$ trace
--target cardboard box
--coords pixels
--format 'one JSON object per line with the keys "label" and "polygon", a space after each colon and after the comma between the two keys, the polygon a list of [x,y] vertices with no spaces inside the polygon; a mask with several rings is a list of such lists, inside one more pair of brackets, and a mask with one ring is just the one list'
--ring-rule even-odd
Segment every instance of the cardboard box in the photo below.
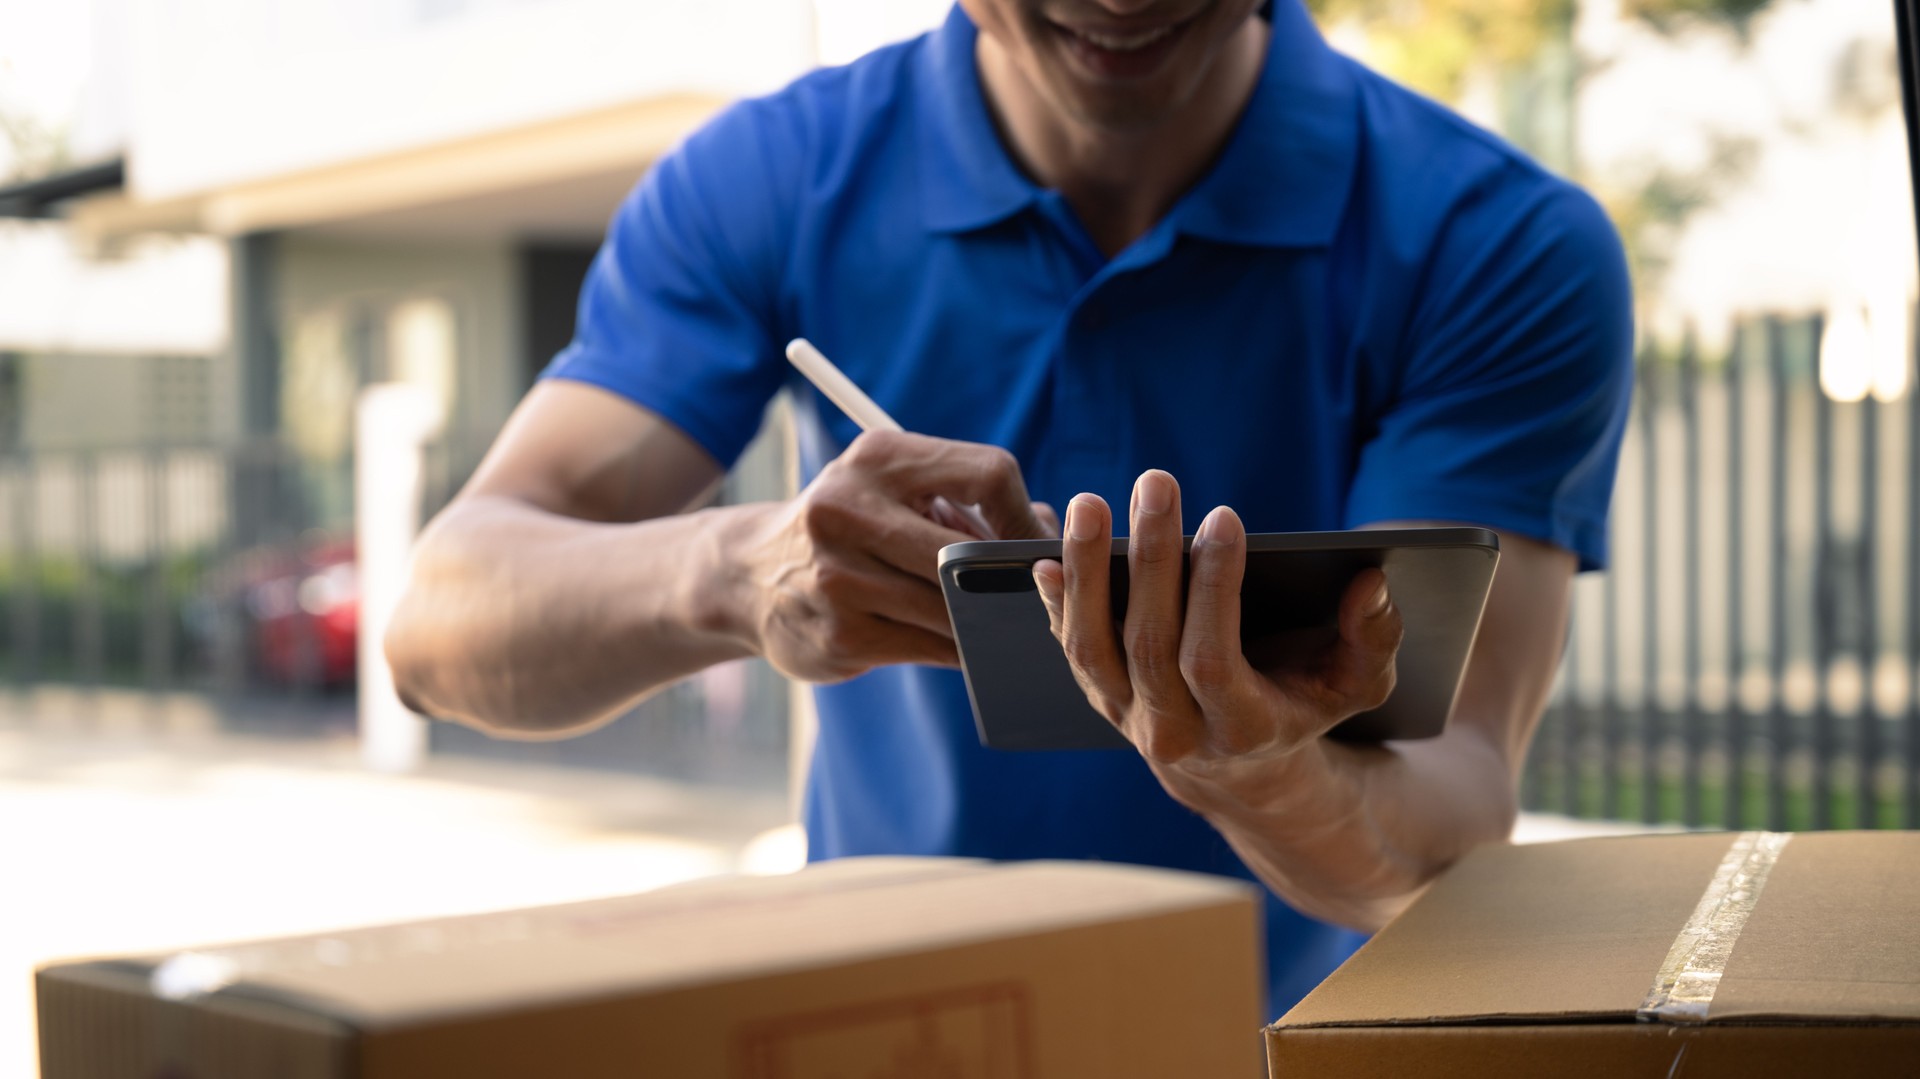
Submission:
{"label": "cardboard box", "polygon": [[1226,879],[1105,864],[886,859],[832,863],[783,878],[727,878],[623,898],[225,947],[178,955],[54,965],[36,974],[44,1079],[280,1079],[716,1077],[731,1079],[1008,1079],[1259,1075],[1261,1050],[1259,909],[1251,889]]}
{"label": "cardboard box", "polygon": [[1920,833],[1877,833],[1720,833],[1613,838],[1476,850],[1267,1032],[1271,1076],[1621,1076],[1920,1075]]}

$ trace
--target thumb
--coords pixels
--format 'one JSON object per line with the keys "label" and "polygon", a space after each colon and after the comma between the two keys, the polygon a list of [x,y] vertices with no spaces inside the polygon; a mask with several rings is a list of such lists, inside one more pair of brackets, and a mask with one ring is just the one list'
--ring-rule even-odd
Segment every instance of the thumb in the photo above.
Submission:
{"label": "thumb", "polygon": [[1392,599],[1386,574],[1379,569],[1367,569],[1357,574],[1344,593],[1339,608],[1339,640],[1335,643],[1327,674],[1327,687],[1343,699],[1352,714],[1378,707],[1390,696],[1396,680],[1396,656],[1404,632],[1401,616]]}

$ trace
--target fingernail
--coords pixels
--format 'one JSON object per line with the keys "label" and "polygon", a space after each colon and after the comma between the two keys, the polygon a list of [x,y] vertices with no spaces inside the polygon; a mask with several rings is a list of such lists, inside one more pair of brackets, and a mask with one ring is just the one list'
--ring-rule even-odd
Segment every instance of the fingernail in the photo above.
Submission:
{"label": "fingernail", "polygon": [[1031,571],[1036,590],[1047,605],[1052,606],[1056,599],[1054,582],[1039,570],[1042,563],[1036,562]]}
{"label": "fingernail", "polygon": [[1141,513],[1152,514],[1163,514],[1170,508],[1172,496],[1171,485],[1165,475],[1156,471],[1149,471],[1141,476],[1136,485],[1135,495],[1136,507]]}
{"label": "fingernail", "polygon": [[1080,498],[1076,498],[1069,503],[1067,515],[1066,530],[1069,538],[1078,541],[1084,541],[1098,538],[1091,511]]}
{"label": "fingernail", "polygon": [[1204,518],[1195,535],[1196,542],[1213,542],[1217,540],[1222,526],[1218,522],[1222,511],[1217,507]]}
{"label": "fingernail", "polygon": [[1389,603],[1390,597],[1388,583],[1383,579],[1367,602],[1364,613],[1367,617],[1376,617],[1385,611]]}

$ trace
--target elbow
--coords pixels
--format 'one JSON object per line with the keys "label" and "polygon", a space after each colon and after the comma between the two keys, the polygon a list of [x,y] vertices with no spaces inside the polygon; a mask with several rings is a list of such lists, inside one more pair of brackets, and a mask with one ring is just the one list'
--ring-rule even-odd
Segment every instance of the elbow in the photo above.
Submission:
{"label": "elbow", "polygon": [[428,634],[413,611],[414,604],[411,589],[397,606],[381,640],[382,651],[391,675],[394,691],[403,705],[412,712],[431,716],[440,711],[432,702],[428,675],[434,668],[427,640]]}
{"label": "elbow", "polygon": [[473,664],[476,642],[458,636],[427,613],[434,604],[411,589],[396,608],[382,639],[382,649],[390,670],[394,692],[405,707],[418,714],[467,726],[496,739],[538,741],[571,736],[605,723],[612,715],[575,713],[551,707],[535,708],[514,693],[520,683],[497,668],[486,675]]}

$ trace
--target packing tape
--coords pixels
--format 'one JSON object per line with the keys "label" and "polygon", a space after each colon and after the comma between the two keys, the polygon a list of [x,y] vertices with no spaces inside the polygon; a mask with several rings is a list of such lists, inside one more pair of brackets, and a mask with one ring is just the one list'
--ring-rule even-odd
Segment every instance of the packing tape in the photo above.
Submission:
{"label": "packing tape", "polygon": [[1777,859],[1791,838],[1791,834],[1749,830],[1735,837],[1689,920],[1680,931],[1637,1014],[1641,1020],[1695,1023],[1704,1021],[1736,941],[1754,907]]}

